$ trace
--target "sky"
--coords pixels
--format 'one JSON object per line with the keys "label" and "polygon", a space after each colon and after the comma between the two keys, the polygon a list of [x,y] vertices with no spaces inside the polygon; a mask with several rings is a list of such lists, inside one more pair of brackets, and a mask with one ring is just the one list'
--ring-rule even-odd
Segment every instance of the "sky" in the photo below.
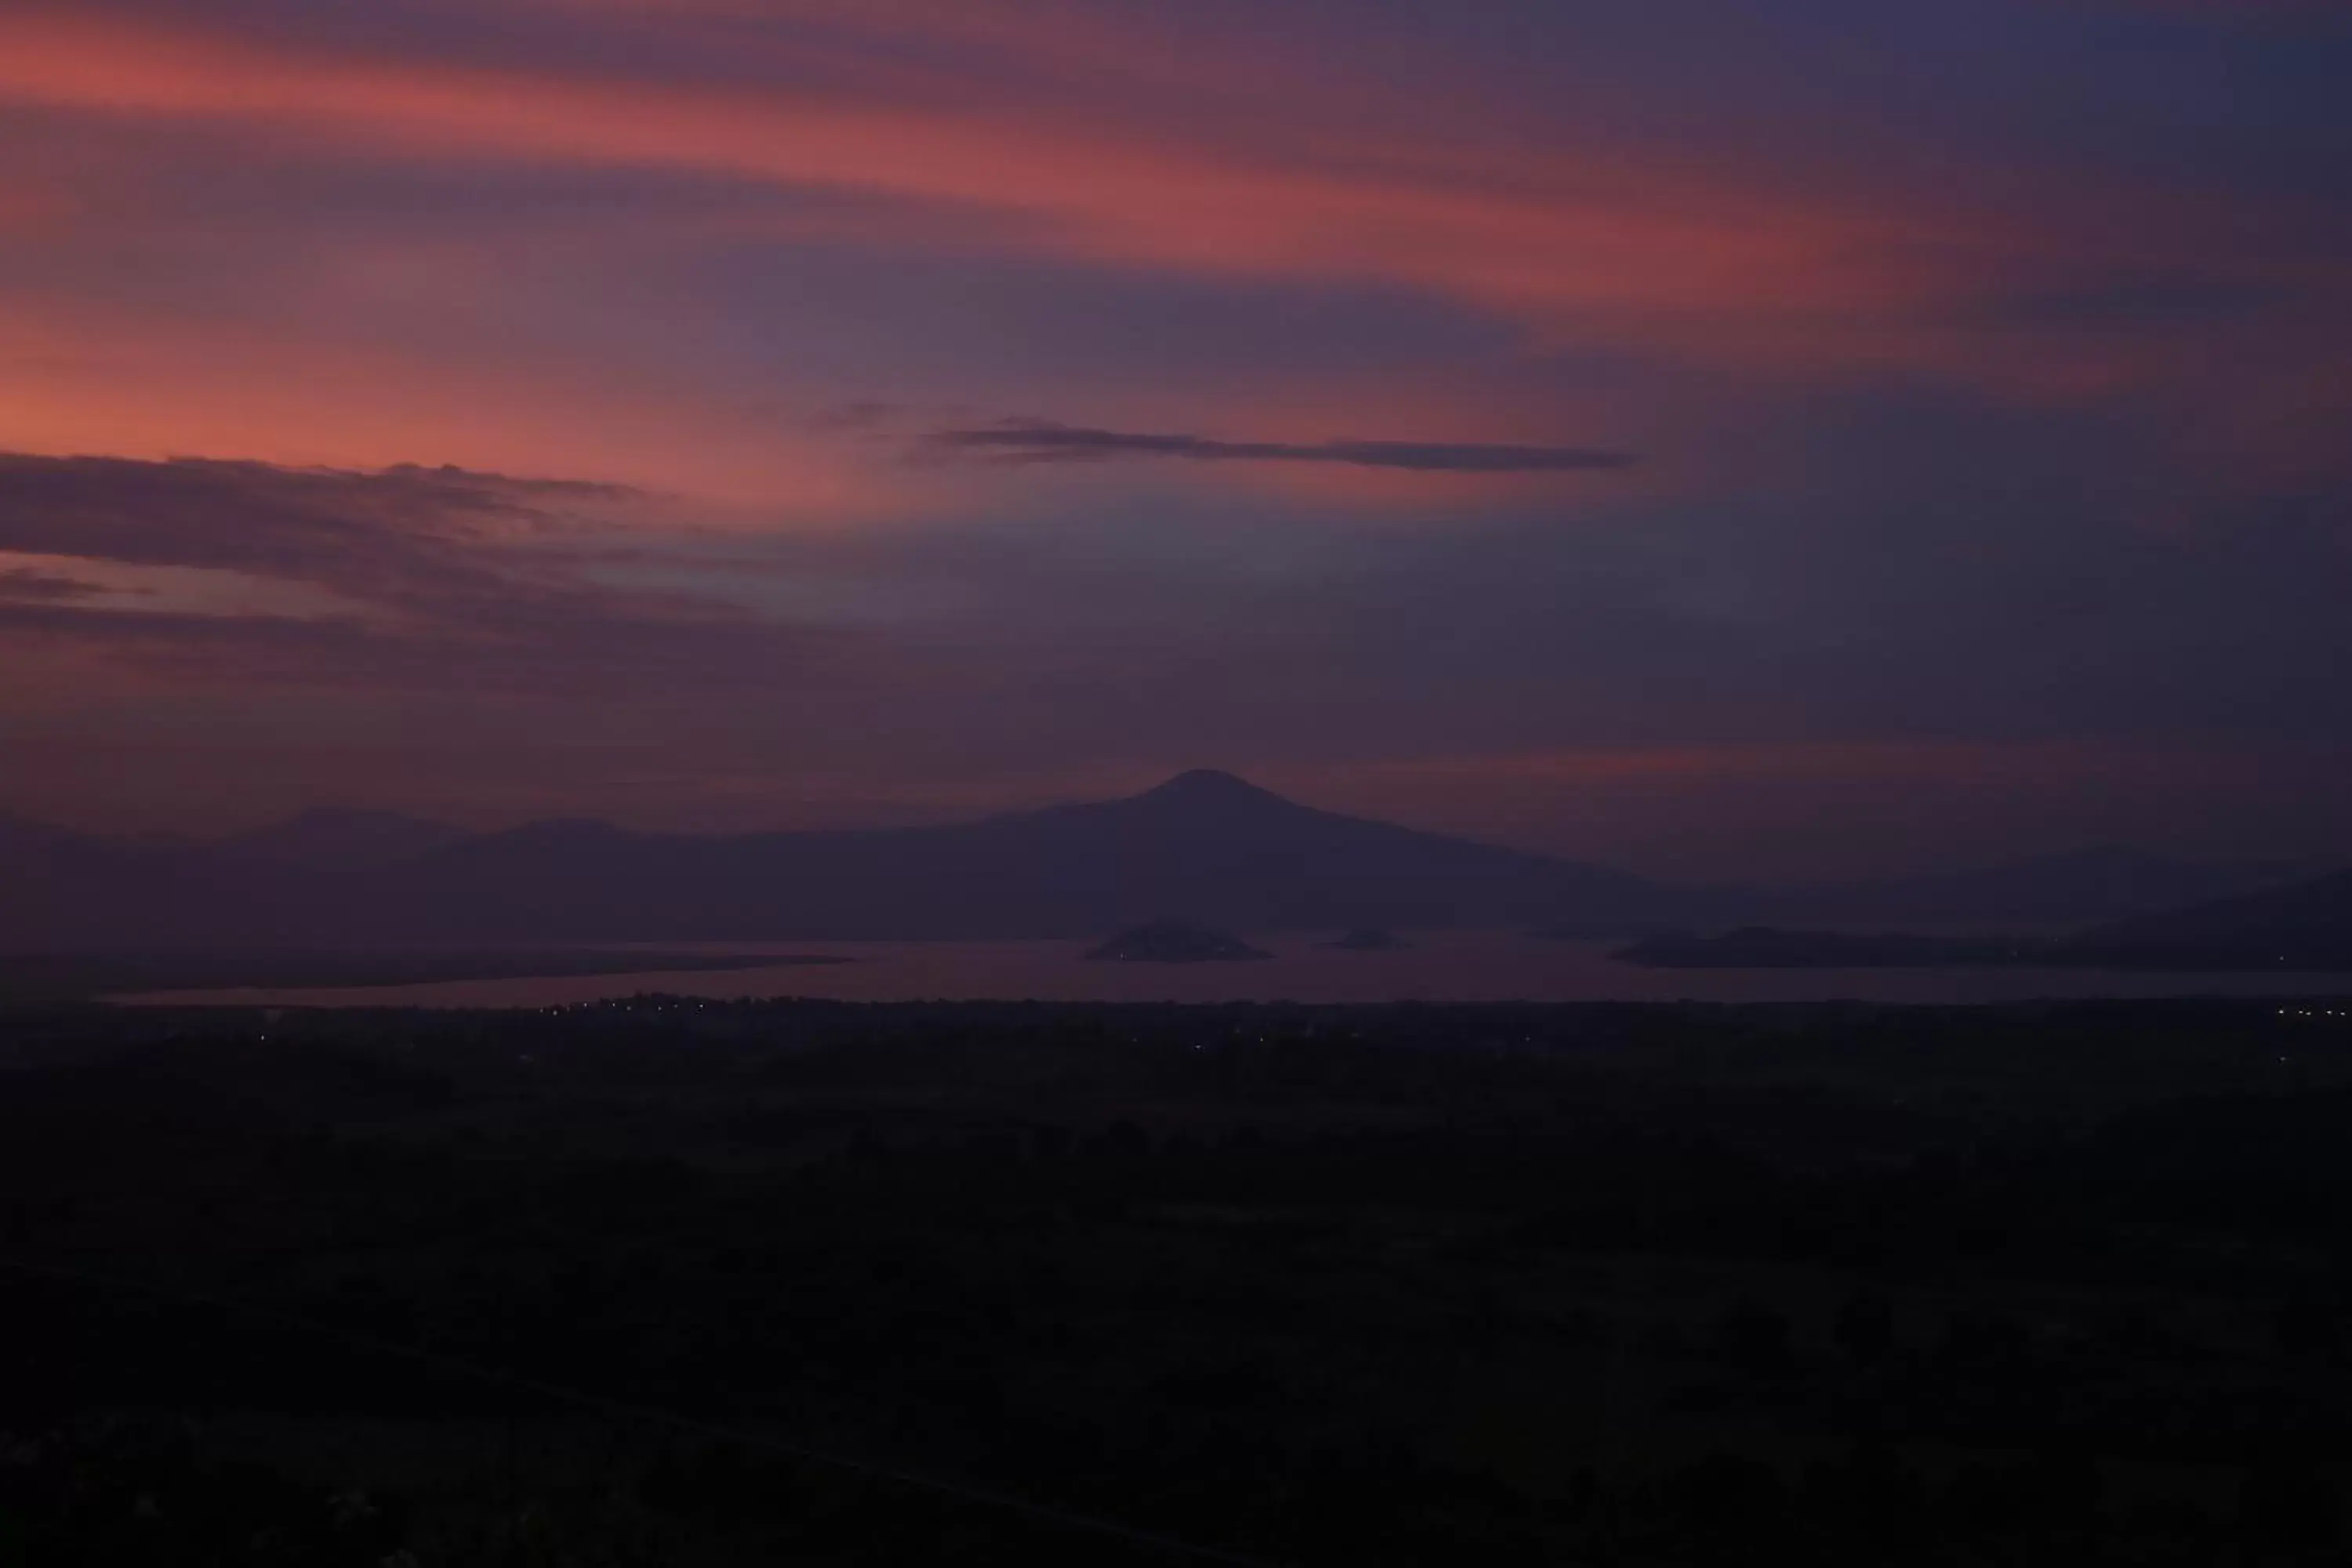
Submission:
{"label": "sky", "polygon": [[552,816],[700,830],[929,821],[1137,789],[1183,767],[1222,767],[1316,803],[1673,876],[1868,875],[2120,840],[2185,853],[2352,861],[2352,4],[2200,0],[7,0],[0,5],[0,811],[115,831],[222,832],[319,805],[403,809],[486,827]]}

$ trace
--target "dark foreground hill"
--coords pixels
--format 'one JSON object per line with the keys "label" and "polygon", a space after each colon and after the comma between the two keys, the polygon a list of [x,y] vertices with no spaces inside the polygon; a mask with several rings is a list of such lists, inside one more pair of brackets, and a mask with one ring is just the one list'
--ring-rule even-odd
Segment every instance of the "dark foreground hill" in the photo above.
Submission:
{"label": "dark foreground hill", "polygon": [[1335,1565],[2304,1568],[2344,1563],[2352,1488],[2352,1018],[2251,1001],[1998,1007],[865,1005],[648,997],[541,1012],[71,1009],[1,1015],[0,1119],[1,1563],[480,1568],[565,1564]]}
{"label": "dark foreground hill", "polygon": [[1668,899],[1637,876],[1309,808],[1219,773],[1190,773],[1140,795],[933,827],[719,837],[637,833],[598,822],[551,822],[440,845],[384,863],[368,855],[269,857],[203,847],[139,847],[66,834],[16,833],[1,848],[11,871],[0,899],[0,944],[18,946],[533,942],[771,939],[1085,938],[1176,911],[1187,919],[1243,931],[1388,925],[1406,928],[1559,926],[1626,932],[1657,921]]}

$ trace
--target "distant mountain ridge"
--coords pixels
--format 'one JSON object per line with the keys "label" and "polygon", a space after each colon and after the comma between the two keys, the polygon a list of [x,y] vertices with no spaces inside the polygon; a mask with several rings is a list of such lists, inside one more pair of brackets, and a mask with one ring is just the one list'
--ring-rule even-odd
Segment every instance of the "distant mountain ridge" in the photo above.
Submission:
{"label": "distant mountain ridge", "polygon": [[1631,874],[1314,810],[1222,773],[1197,772],[1127,799],[1053,806],[948,826],[770,834],[713,838],[635,834],[599,824],[538,825],[457,845],[401,868],[382,890],[399,903],[425,899],[497,929],[551,931],[567,940],[789,938],[1086,937],[1167,916],[1252,931],[1365,923],[1461,927],[1582,920],[1622,928],[1654,917],[1668,900],[1654,885]]}
{"label": "distant mountain ridge", "polygon": [[460,841],[468,836],[465,829],[445,823],[384,811],[314,808],[289,819],[238,834],[218,842],[214,847],[226,854],[286,865],[338,868],[390,865]]}
{"label": "distant mountain ridge", "polygon": [[1988,925],[2084,925],[2251,892],[2310,875],[2310,868],[2276,860],[2199,861],[2111,845],[2035,857],[1979,869],[1797,888],[1761,894],[1745,912],[1777,921],[1901,921]]}
{"label": "distant mountain ridge", "polygon": [[2079,940],[2084,946],[2148,952],[2223,957],[2249,967],[2352,968],[2352,869],[2246,895],[2201,903],[2184,909],[2116,921],[2084,933]]}
{"label": "distant mountain ridge", "polygon": [[1925,967],[2010,967],[2118,970],[2279,972],[2352,969],[2352,870],[2296,882],[2287,886],[2106,923],[2063,936],[1943,936],[1897,931],[1860,931],[1748,927],[1706,936],[1680,931],[1646,937],[1616,953],[1620,959],[1651,967],[1751,969]]}
{"label": "distant mountain ridge", "polygon": [[[142,850],[83,838],[9,854],[26,873],[0,894],[0,941],[15,946],[259,942],[356,943],[1086,937],[1170,915],[1237,930],[1584,924],[1607,931],[1635,931],[1664,917],[1672,896],[1633,874],[1316,810],[1220,773],[1191,772],[1128,799],[1054,806],[947,826],[717,836],[641,833],[599,822],[561,821],[445,839],[415,820],[318,813],[278,829],[201,849]],[[378,858],[377,848],[406,837],[422,847]]]}
{"label": "distant mountain ridge", "polygon": [[1663,885],[1627,872],[1315,809],[1219,772],[1195,771],[1125,799],[1055,805],[949,826],[712,836],[641,832],[594,820],[548,820],[483,835],[396,813],[320,810],[212,844],[109,839],[0,816],[0,947],[21,952],[134,947],[351,946],[958,938],[1091,938],[1168,917],[1238,931],[1499,928],[1611,937],[1789,920],[2090,924],[2260,889],[2284,879],[2280,867],[2186,862],[2125,849],[2096,849],[1951,876],[1794,889],[1716,889]]}

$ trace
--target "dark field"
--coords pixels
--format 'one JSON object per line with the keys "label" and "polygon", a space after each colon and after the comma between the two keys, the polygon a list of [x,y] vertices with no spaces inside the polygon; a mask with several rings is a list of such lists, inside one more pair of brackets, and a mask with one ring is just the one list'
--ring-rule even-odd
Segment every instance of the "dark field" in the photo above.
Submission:
{"label": "dark field", "polygon": [[1184,1547],[1291,1563],[2315,1563],[2342,1562],[2340,1500],[2352,1463],[2352,1004],[2133,1003],[1968,1009],[1670,1007],[1148,1007],[701,1003],[649,998],[548,1014],[22,1011],[0,1016],[0,1563],[528,1564],[1187,1561]]}

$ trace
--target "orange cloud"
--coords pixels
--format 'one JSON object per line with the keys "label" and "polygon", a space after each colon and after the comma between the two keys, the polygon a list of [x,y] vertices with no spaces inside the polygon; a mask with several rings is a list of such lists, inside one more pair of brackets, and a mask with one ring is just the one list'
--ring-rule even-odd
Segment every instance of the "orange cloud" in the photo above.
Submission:
{"label": "orange cloud", "polygon": [[691,492],[705,502],[754,504],[769,521],[852,521],[913,504],[922,475],[880,476],[855,452],[801,430],[772,412],[716,410],[710,400],[617,376],[593,379],[482,355],[465,360],[367,341],[106,312],[26,311],[0,301],[0,426],[16,450],[154,458],[228,454],[288,464],[366,468],[415,460],[579,476]]}
{"label": "orange cloud", "polygon": [[[797,516],[899,513],[949,498],[950,483],[755,414],[677,370],[599,344],[593,365],[509,341],[503,353],[403,346],[395,306],[494,309],[521,255],[540,268],[562,245],[608,257],[742,238],[864,240],[901,252],[1013,256],[1237,279],[1403,287],[1510,318],[1531,346],[1603,346],[1705,367],[1675,400],[1779,394],[1790,379],[1926,373],[2056,403],[2194,385],[2211,344],[2176,333],[2077,332],[1986,320],[1978,305],[2042,269],[2161,268],[2167,258],[2347,293],[2340,267],[2265,240],[2267,215],[2202,193],[2073,188],[2054,171],[2003,170],[1927,191],[1731,148],[1710,162],[1595,140],[1509,137],[1449,96],[1406,136],[1369,112],[1393,88],[1280,54],[1235,68],[1281,75],[1283,107],[1176,115],[1167,100],[1200,62],[1080,8],[895,7],[879,25],[846,0],[541,0],[551,10],[740,15],[750,66],[778,66],[771,84],[372,56],[54,11],[0,15],[0,100],[106,124],[204,126],[283,149],[506,166],[652,170],[880,198],[799,213],[692,210],[604,221],[486,246],[304,232],[302,289],[267,328],[152,318],[98,295],[66,326],[47,301],[0,311],[0,337],[43,339],[42,353],[0,361],[0,406],[16,444],[46,450],[203,451],[362,466],[419,458],[612,477],[778,504]],[[1697,460],[1653,442],[1659,409],[1569,405],[1566,391],[1531,410],[1490,389],[1271,369],[1202,388],[1077,387],[1073,402],[1043,401],[987,365],[956,393],[1002,400],[977,411],[1212,432],[1228,439],[1398,438],[1621,444],[1660,456],[1628,485],[1653,486]],[[1412,506],[1444,494],[1510,493],[1517,481],[1260,471],[1216,482]],[[1035,93],[879,46],[932,30],[1016,65]],[[74,221],[56,192],[0,179],[0,229]],[[2272,357],[2266,382],[2327,384],[2334,347],[2317,338]],[[780,363],[775,395],[824,402],[840,394]],[[1253,96],[1205,77],[1209,105]],[[769,28],[779,16],[818,22],[814,36]]]}
{"label": "orange cloud", "polygon": [[1311,153],[1250,153],[1097,121],[1078,126],[1007,105],[936,110],[809,90],[671,84],[301,53],[218,37],[35,15],[0,20],[0,99],[91,113],[233,122],[265,134],[334,135],[416,153],[681,169],[995,211],[1025,220],[1016,243],[1048,254],[1221,273],[1367,279],[1420,287],[1515,314],[1549,330],[1610,333],[1621,316],[1658,323],[1694,314],[1749,320],[1751,340],[1777,336],[1776,321],[1877,317],[1938,298],[1987,238],[1983,215],[1778,193],[1662,163],[1624,158],[1365,144]]}

